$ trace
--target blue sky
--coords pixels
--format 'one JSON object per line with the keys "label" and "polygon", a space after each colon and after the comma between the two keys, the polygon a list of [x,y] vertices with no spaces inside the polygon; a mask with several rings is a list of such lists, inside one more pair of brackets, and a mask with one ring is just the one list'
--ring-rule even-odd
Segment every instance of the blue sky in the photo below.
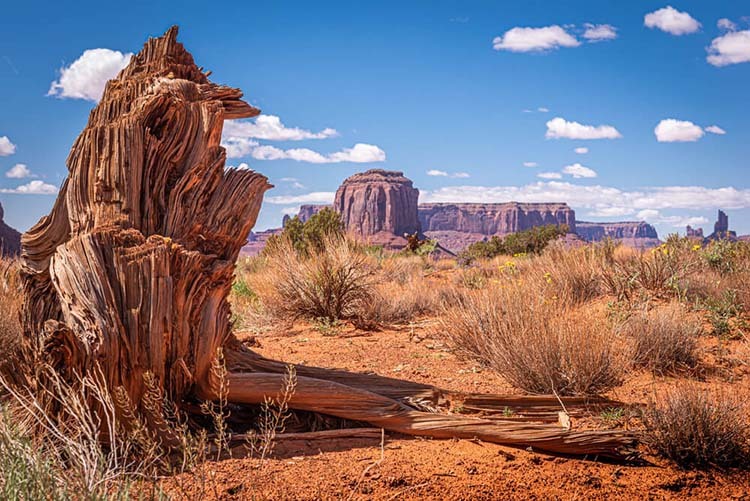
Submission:
{"label": "blue sky", "polygon": [[328,201],[343,178],[373,166],[404,171],[420,189],[422,201],[568,201],[582,220],[649,220],[665,236],[691,222],[710,231],[718,208],[727,209],[732,229],[750,234],[750,122],[750,3],[737,1],[529,1],[223,2],[213,5],[202,2],[128,2],[126,7],[96,2],[5,2],[0,20],[0,196],[8,223],[24,231],[49,210],[66,171],[65,162],[70,146],[84,126],[101,86],[149,36],[161,35],[172,23],[180,25],[180,39],[202,67],[213,70],[212,80],[244,89],[247,100],[263,110],[264,119],[226,126],[225,137],[232,166],[244,164],[267,175],[277,187],[268,193],[256,229],[278,226],[283,213],[293,211],[300,203]]}

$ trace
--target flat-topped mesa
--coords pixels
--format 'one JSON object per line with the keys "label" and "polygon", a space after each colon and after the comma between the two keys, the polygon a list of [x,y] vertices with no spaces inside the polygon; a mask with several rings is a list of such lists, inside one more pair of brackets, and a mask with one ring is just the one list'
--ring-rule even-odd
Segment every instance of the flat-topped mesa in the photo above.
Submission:
{"label": "flat-topped mesa", "polygon": [[368,239],[375,236],[394,237],[400,238],[407,234],[412,234],[420,231],[417,210],[419,191],[413,187],[412,181],[405,177],[402,172],[388,171],[380,169],[373,169],[347,178],[337,190],[333,207],[341,216],[346,230],[356,236]]}
{"label": "flat-topped mesa", "polygon": [[647,248],[658,246],[660,243],[656,229],[651,225],[643,221],[607,222],[592,222],[576,221],[576,233],[584,240],[591,242],[597,242],[606,239],[611,239],[632,247]]}
{"label": "flat-topped mesa", "polygon": [[504,203],[432,203],[420,204],[418,210],[420,224],[424,232],[454,231],[488,236],[497,235],[505,235],[544,225],[567,225],[570,232],[575,232],[575,212],[566,203],[530,203],[506,202]]}
{"label": "flat-topped mesa", "polygon": [[13,228],[7,225],[4,221],[4,210],[1,203],[0,206],[0,257],[16,256],[20,253],[21,245],[21,234]]}

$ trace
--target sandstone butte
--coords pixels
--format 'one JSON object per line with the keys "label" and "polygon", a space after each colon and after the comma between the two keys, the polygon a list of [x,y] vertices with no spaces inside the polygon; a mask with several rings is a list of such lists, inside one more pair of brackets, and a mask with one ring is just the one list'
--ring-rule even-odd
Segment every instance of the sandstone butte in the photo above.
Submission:
{"label": "sandstone butte", "polygon": [[21,246],[21,234],[4,222],[4,210],[1,203],[0,205],[0,257],[5,256],[14,256],[19,254]]}

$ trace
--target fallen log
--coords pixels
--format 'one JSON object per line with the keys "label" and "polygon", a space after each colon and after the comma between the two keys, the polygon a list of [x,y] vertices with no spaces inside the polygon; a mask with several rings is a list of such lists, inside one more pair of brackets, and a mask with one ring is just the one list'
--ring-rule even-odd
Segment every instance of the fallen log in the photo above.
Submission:
{"label": "fallen log", "polygon": [[[267,360],[242,347],[232,335],[228,297],[238,254],[257,218],[264,192],[271,187],[265,176],[250,170],[225,169],[226,153],[220,142],[224,120],[257,116],[261,112],[242,100],[242,91],[212,83],[177,39],[176,26],[158,38],[149,39],[142,49],[107,87],[68,156],[69,175],[51,212],[22,237],[22,256],[25,299],[23,318],[25,344],[37,363],[46,364],[71,383],[100,367],[107,386],[124,394],[136,412],[148,412],[146,380],[157,382],[164,396],[174,402],[225,398],[235,404],[258,404],[277,394],[283,384],[284,363]],[[552,397],[477,396],[444,391],[431,386],[364,374],[298,366],[298,381],[288,407],[362,422],[399,433],[444,438],[472,438],[564,454],[621,457],[634,439],[619,431],[572,431],[555,425],[441,413],[445,401],[461,401],[476,411],[493,413],[508,406],[542,418],[560,410]],[[226,358],[226,381],[221,381],[213,369],[220,354]],[[565,400],[568,409],[580,408],[583,401]]]}

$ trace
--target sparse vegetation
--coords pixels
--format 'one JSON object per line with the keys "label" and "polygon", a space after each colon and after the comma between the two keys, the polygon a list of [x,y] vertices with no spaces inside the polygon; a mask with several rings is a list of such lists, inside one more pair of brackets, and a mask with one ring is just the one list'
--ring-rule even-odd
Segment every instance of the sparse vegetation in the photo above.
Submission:
{"label": "sparse vegetation", "polygon": [[591,395],[606,391],[620,384],[625,368],[613,333],[600,323],[569,318],[560,304],[517,282],[509,282],[500,287],[465,293],[458,304],[448,309],[444,316],[443,327],[447,335],[461,352],[479,361],[500,374],[517,387],[531,393],[557,393],[563,395]]}
{"label": "sparse vegetation", "polygon": [[691,384],[684,384],[666,392],[648,406],[644,416],[648,442],[656,451],[685,468],[706,467],[727,467],[748,466],[750,458],[750,424],[747,418],[747,407],[738,396],[724,392],[712,393]]}
{"label": "sparse vegetation", "polygon": [[634,343],[633,361],[636,366],[645,368],[660,374],[672,373],[682,370],[693,368],[697,365],[698,359],[697,347],[699,335],[702,331],[701,324],[689,315],[685,308],[678,303],[674,302],[668,305],[645,311],[639,311],[633,314],[623,325],[623,332]]}

